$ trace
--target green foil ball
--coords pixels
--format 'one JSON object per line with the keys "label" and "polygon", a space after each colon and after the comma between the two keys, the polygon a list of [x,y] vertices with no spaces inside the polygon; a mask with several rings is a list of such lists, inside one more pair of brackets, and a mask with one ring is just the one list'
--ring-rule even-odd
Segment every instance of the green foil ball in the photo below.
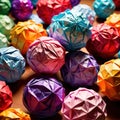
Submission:
{"label": "green foil ball", "polygon": [[0,34],[0,48],[5,47],[7,47],[9,43],[9,42],[5,35],[1,33]]}
{"label": "green foil ball", "polygon": [[10,31],[15,24],[14,22],[9,16],[5,15],[0,15],[0,32],[5,35],[6,35],[6,36],[9,40],[10,32]]}
{"label": "green foil ball", "polygon": [[9,12],[11,8],[11,4],[10,0],[0,0],[0,14],[6,15],[10,13]]}

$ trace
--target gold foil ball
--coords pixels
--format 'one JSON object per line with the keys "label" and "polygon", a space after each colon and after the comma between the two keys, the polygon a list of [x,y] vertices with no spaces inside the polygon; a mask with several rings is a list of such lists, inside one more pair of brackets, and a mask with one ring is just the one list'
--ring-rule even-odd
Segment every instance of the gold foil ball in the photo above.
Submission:
{"label": "gold foil ball", "polygon": [[102,65],[100,66],[100,70],[98,74],[98,78],[97,83],[100,88],[101,93],[102,93],[106,96],[111,100],[120,100],[120,59],[113,59],[111,60],[106,62]]}
{"label": "gold foil ball", "polygon": [[120,14],[114,13],[112,14],[106,19],[105,23],[118,29],[119,35],[120,33]]}
{"label": "gold foil ball", "polygon": [[20,109],[18,108],[9,108],[0,113],[0,120],[31,120],[30,116],[28,115],[30,114],[27,114]]}
{"label": "gold foil ball", "polygon": [[22,22],[18,22],[18,24],[16,24],[14,28],[10,31],[10,34],[11,44],[15,47],[20,50],[22,54],[26,54],[27,51],[30,44],[37,39],[42,36],[47,36],[47,33],[45,29],[44,29],[42,24],[38,24],[35,22],[31,20],[27,20],[29,21]]}

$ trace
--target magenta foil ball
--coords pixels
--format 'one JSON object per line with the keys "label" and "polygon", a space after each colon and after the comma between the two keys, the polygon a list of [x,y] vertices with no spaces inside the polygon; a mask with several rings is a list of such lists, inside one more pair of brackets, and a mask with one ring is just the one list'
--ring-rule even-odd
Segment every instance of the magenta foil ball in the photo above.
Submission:
{"label": "magenta foil ball", "polygon": [[32,115],[34,116],[34,115],[39,118],[44,118],[49,117],[54,115],[61,109],[62,105],[65,95],[65,90],[60,82],[59,82],[54,78],[46,77],[42,78],[44,77],[40,77],[38,78],[34,78],[28,82],[29,83],[25,86],[23,96],[23,102],[25,106]]}
{"label": "magenta foil ball", "polygon": [[106,108],[106,104],[103,100],[101,96],[96,92],[93,90],[92,90],[85,88],[80,88],[76,90],[71,92],[64,98],[64,103],[63,101],[61,112],[63,116],[63,120],[105,120],[106,115],[107,117]]}
{"label": "magenta foil ball", "polygon": [[33,6],[31,0],[12,0],[11,14],[12,14],[14,18],[20,21],[24,21],[29,19],[30,15],[31,15],[33,10]]}
{"label": "magenta foil ball", "polygon": [[63,65],[65,61],[64,58],[65,60],[65,51],[61,44],[56,40],[50,37],[40,37],[40,38],[36,40],[32,43],[28,49],[27,54],[27,61],[30,66],[34,72],[35,71],[37,73],[53,74],[58,72]]}
{"label": "magenta foil ball", "polygon": [[97,80],[97,76],[99,69],[99,64],[98,66],[97,62],[94,57],[88,54],[81,51],[77,51],[75,52],[67,53],[65,59],[65,63],[61,69],[61,74],[64,81],[65,82],[71,86],[76,88],[82,86],[92,86]]}

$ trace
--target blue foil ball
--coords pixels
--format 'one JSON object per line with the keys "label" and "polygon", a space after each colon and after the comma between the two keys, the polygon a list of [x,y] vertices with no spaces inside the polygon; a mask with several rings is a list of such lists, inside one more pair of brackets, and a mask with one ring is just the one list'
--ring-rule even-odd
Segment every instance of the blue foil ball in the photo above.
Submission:
{"label": "blue foil ball", "polygon": [[76,51],[76,52],[67,53],[65,59],[65,63],[61,69],[61,74],[64,81],[65,82],[72,87],[79,87],[84,86],[84,87],[88,86],[92,86],[97,80],[97,75],[99,71],[99,64],[98,66],[97,62],[94,57],[90,55],[80,51]]}
{"label": "blue foil ball", "polygon": [[77,15],[73,13],[68,9],[66,11],[62,12],[59,14],[53,17],[52,22],[47,29],[49,36],[54,38],[60,42],[65,48],[68,51],[72,51],[77,50],[83,47],[85,47],[87,41],[90,37],[91,33],[90,28],[91,30],[91,25],[89,20],[87,18]]}
{"label": "blue foil ball", "polygon": [[113,13],[115,9],[115,5],[113,1],[114,0],[95,0],[93,4],[94,11],[95,11],[97,16],[100,18],[101,18],[105,19]]}
{"label": "blue foil ball", "polygon": [[15,82],[21,78],[21,76],[25,70],[25,65],[26,63],[24,58],[21,54],[19,50],[11,46],[9,47],[0,48],[0,80],[4,81],[8,83],[12,83]]}

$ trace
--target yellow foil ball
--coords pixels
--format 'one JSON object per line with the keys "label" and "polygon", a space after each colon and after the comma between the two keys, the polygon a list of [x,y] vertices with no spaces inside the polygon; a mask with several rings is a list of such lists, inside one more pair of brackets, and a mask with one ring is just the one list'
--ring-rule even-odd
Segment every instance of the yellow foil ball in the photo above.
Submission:
{"label": "yellow foil ball", "polygon": [[20,50],[22,54],[26,54],[27,51],[30,44],[37,39],[42,36],[47,36],[47,33],[45,29],[44,29],[42,24],[38,24],[35,22],[31,20],[27,20],[29,21],[22,22],[18,22],[18,25],[17,23],[10,32],[10,36],[11,42],[12,45]]}
{"label": "yellow foil ball", "polygon": [[98,74],[98,78],[97,83],[100,88],[100,91],[111,100],[120,100],[120,59],[113,59],[111,60],[106,62],[102,65],[100,66],[100,70]]}

